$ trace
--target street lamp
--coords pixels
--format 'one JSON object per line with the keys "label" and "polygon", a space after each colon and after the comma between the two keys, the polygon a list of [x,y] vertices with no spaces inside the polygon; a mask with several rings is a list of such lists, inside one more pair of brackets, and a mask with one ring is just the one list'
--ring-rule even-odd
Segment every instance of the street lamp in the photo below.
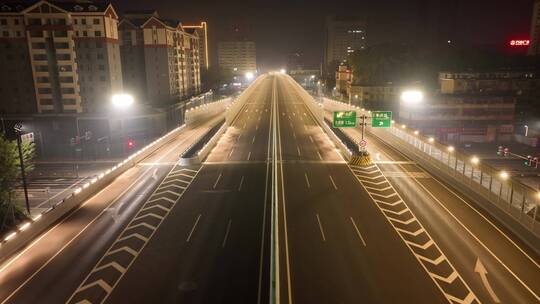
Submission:
{"label": "street lamp", "polygon": [[478,157],[474,156],[470,158],[470,160],[473,165],[477,165],[479,162],[480,161]]}
{"label": "street lamp", "polygon": [[401,100],[405,103],[410,105],[414,105],[419,103],[423,101],[424,95],[422,91],[418,90],[406,90],[408,91],[403,91],[401,94]]}
{"label": "street lamp", "polygon": [[[134,102],[133,96],[129,94],[121,93],[112,96],[111,100],[114,107],[120,110],[125,110],[130,107]],[[122,141],[122,148],[124,155],[126,152],[124,142],[126,136],[124,128],[124,123],[123,118],[120,118],[120,125]]]}
{"label": "street lamp", "polygon": [[111,101],[112,99],[112,104],[117,108],[124,109],[130,107],[134,102],[133,96],[128,94],[122,94],[124,93],[120,94],[116,94],[112,96]]}
{"label": "street lamp", "polygon": [[284,69],[280,69],[280,73],[283,74],[287,73],[286,72],[286,70]]}
{"label": "street lamp", "polygon": [[528,125],[524,125],[525,131],[525,132],[524,136],[527,137],[528,136],[528,132],[529,128]]}
{"label": "street lamp", "polygon": [[431,143],[432,143],[436,140],[432,137],[431,137],[427,140]]}
{"label": "street lamp", "polygon": [[[471,181],[474,181],[474,172],[475,166],[479,164],[480,160],[477,156],[472,156],[470,160],[471,164],[472,164],[471,171]],[[480,185],[482,182],[482,175],[480,177]],[[482,174],[482,172],[480,173]]]}
{"label": "street lamp", "polygon": [[503,180],[507,180],[509,176],[508,172],[504,171],[502,171],[499,173],[499,177]]}
{"label": "street lamp", "polygon": [[21,173],[25,198],[26,207],[28,215],[30,215],[30,211],[28,194],[26,178],[24,163],[24,159],[22,151],[21,142],[21,136],[23,131],[23,127],[22,123],[19,122],[15,124],[14,128],[15,134],[16,132],[18,150],[20,163]]}
{"label": "street lamp", "polygon": [[249,81],[253,79],[254,78],[254,74],[251,72],[247,72],[245,75],[246,79]]}
{"label": "street lamp", "polygon": [[417,130],[415,130],[414,133],[414,135],[419,135],[419,131]]}

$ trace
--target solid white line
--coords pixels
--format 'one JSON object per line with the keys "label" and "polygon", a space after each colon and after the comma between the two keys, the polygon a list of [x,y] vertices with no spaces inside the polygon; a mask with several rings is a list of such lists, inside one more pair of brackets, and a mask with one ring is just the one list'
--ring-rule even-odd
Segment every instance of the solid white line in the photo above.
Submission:
{"label": "solid white line", "polygon": [[319,151],[317,149],[317,153],[321,161],[322,159],[323,161],[323,158]]}
{"label": "solid white line", "polygon": [[251,150],[248,154],[247,159],[249,162],[251,155]]}
{"label": "solid white line", "polygon": [[252,143],[252,145],[255,141],[256,136],[253,136]]}
{"label": "solid white line", "polygon": [[233,147],[230,152],[228,156],[229,159],[234,151],[234,147]]}
{"label": "solid white line", "polygon": [[350,219],[356,231],[356,232],[364,246],[367,246],[365,241],[360,232],[353,218],[351,216]]}
{"label": "solid white line", "polygon": [[338,188],[334,180],[331,175],[329,177],[333,186],[335,189],[336,190],[338,190]]}
{"label": "solid white line", "polygon": [[[411,176],[411,178],[422,188],[461,226],[468,232],[470,236],[474,239],[498,262],[528,291],[538,300],[540,301],[540,297],[520,278],[497,256],[464,224],[430,191],[417,179]],[[540,266],[527,254],[494,224],[462,198],[456,193],[444,185],[444,184],[427,172],[426,172],[434,180],[460,200],[466,204],[471,209],[483,218],[494,228],[498,231],[508,240],[532,262],[538,267]],[[408,172],[402,165],[398,164],[398,165],[403,171]],[[388,155],[389,154],[383,152],[391,160],[395,160]],[[410,159],[400,152],[406,159]]]}
{"label": "solid white line", "polygon": [[222,248],[224,248],[226,244],[231,226],[232,222],[232,219],[230,219],[227,226],[226,233],[223,240],[222,244]]}
{"label": "solid white line", "polygon": [[220,173],[215,182],[213,186],[213,189],[215,189],[217,185],[220,180],[221,176],[222,178],[222,173]]}
{"label": "solid white line", "polygon": [[322,224],[319,217],[319,214],[316,214],[316,216],[318,223],[321,235],[324,242],[326,241],[325,235],[323,229]]}
{"label": "solid white line", "polygon": [[297,148],[298,156],[301,156],[301,152],[299,147],[297,144]]}
{"label": "solid white line", "polygon": [[[281,177],[282,199],[283,216],[284,224],[285,249],[286,261],[287,278],[288,296],[288,304],[293,304],[292,298],[291,277],[291,272],[289,252],[288,239],[287,219],[286,212],[286,208],[284,178],[283,170],[281,138],[281,132],[279,118],[277,121],[277,131],[279,135],[278,137],[279,147],[279,161]],[[279,103],[276,102],[276,107],[279,114]],[[279,286],[279,281],[277,285]]]}
{"label": "solid white line", "polygon": [[242,176],[239,184],[238,191],[241,191],[243,184],[244,180],[244,176]]}
{"label": "solid white line", "polygon": [[[152,169],[149,167],[118,196],[112,201],[97,215],[72,238],[63,246],[38,269],[12,292],[9,296],[5,298],[3,303],[7,302],[8,300],[22,288],[32,279],[55,258],[81,234],[103,214],[127,192]],[[91,202],[91,199],[101,194],[102,192],[107,190],[110,185],[108,185],[81,204],[61,221],[43,234],[12,259],[8,260],[0,269],[0,273],[4,271],[8,267],[50,233],[56,229],[74,215],[79,210]],[[178,143],[164,153],[156,162],[159,162],[167,156],[174,150],[177,150],[179,146],[192,136],[183,139]],[[165,147],[169,143],[165,143],[160,149]]]}
{"label": "solid white line", "polygon": [[186,242],[190,242],[192,235],[194,232],[196,228],[201,217],[201,214],[199,214],[189,234],[186,240]]}
{"label": "solid white line", "polygon": [[309,137],[311,142],[314,143],[314,141],[311,135]]}

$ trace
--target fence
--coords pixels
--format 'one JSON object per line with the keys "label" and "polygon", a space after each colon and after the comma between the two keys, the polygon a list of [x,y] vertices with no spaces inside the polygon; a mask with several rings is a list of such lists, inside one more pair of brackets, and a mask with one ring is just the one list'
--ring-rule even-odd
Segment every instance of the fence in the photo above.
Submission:
{"label": "fence", "polygon": [[[527,230],[537,237],[540,237],[540,214],[538,210],[540,206],[540,191],[522,183],[508,172],[493,167],[474,156],[456,150],[451,146],[447,146],[436,142],[433,138],[424,136],[404,125],[393,123],[391,128],[385,129],[368,129],[369,132],[387,142],[391,142],[394,146],[399,145],[402,152],[406,152],[408,156],[412,156],[427,167],[445,175],[452,179],[486,201],[493,206],[500,212],[509,216]],[[324,98],[323,103],[323,108],[330,111],[341,110],[354,110],[362,112],[360,108],[341,102]]]}

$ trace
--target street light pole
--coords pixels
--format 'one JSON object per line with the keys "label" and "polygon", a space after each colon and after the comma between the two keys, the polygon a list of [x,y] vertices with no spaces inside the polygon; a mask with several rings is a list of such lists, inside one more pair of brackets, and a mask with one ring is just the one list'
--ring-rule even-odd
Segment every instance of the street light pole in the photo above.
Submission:
{"label": "street light pole", "polygon": [[18,150],[20,163],[21,173],[22,180],[25,198],[26,207],[28,215],[30,215],[30,209],[29,202],[28,193],[24,163],[24,159],[22,151],[21,142],[22,123],[17,123],[14,128],[16,133]]}

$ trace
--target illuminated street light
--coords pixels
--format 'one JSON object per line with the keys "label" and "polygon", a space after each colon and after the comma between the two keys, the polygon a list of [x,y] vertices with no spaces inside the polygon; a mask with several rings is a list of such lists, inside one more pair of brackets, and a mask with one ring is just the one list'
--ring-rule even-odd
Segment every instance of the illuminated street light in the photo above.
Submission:
{"label": "illuminated street light", "polygon": [[406,90],[408,91],[403,91],[401,95],[401,100],[407,104],[411,104],[409,105],[421,103],[424,97],[424,93],[418,90]]}
{"label": "illuminated street light", "polygon": [[254,74],[251,72],[247,72],[245,75],[246,79],[248,80],[252,80],[254,78]]}
{"label": "illuminated street light", "polygon": [[284,69],[280,69],[280,73],[283,74],[287,73],[286,72],[286,70]]}
{"label": "illuminated street light", "polygon": [[508,179],[509,175],[506,171],[502,171],[499,173],[499,177],[503,180],[504,180]]}
{"label": "illuminated street light", "polygon": [[474,156],[473,156],[470,160],[473,165],[477,165],[480,161],[480,159],[478,157]]}
{"label": "illuminated street light", "polygon": [[456,149],[452,146],[448,146],[447,150],[448,152],[452,152]]}
{"label": "illuminated street light", "polygon": [[407,128],[406,127],[406,125],[404,124],[400,127],[403,129]]}
{"label": "illuminated street light", "polygon": [[120,108],[126,108],[132,105],[134,101],[133,96],[132,96],[128,94],[116,94],[112,96],[112,102],[115,107]]}
{"label": "illuminated street light", "polygon": [[431,143],[432,143],[436,140],[432,137],[431,137],[427,140]]}
{"label": "illuminated street light", "polygon": [[315,75],[311,75],[311,77],[310,75],[311,79],[315,79]]}
{"label": "illuminated street light", "polygon": [[417,130],[415,130],[414,133],[414,135],[419,135],[419,131]]}

